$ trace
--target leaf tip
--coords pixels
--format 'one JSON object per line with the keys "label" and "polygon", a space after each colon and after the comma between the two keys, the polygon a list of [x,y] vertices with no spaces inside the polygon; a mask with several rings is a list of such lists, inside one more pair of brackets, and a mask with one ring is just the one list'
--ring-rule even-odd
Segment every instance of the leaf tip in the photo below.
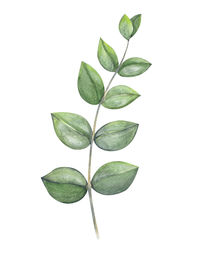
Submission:
{"label": "leaf tip", "polygon": [[139,167],[140,166],[135,165],[134,164],[135,168],[134,171],[135,169],[135,174],[137,174]]}
{"label": "leaf tip", "polygon": [[120,24],[123,20],[128,18],[129,19],[127,15],[125,14],[121,17],[119,25],[120,27]]}
{"label": "leaf tip", "polygon": [[139,125],[140,124],[136,123],[135,124],[136,129],[138,129]]}
{"label": "leaf tip", "polygon": [[53,119],[55,118],[55,113],[51,113],[52,120]]}
{"label": "leaf tip", "polygon": [[142,14],[139,14],[137,15],[139,20],[139,24],[141,24],[141,22]]}
{"label": "leaf tip", "polygon": [[149,69],[151,67],[152,63],[148,62],[148,66],[147,69]]}
{"label": "leaf tip", "polygon": [[127,18],[129,17],[125,14],[121,17],[123,18]]}
{"label": "leaf tip", "polygon": [[99,57],[99,50],[104,42],[102,38],[100,36],[98,46],[98,50],[97,54]]}

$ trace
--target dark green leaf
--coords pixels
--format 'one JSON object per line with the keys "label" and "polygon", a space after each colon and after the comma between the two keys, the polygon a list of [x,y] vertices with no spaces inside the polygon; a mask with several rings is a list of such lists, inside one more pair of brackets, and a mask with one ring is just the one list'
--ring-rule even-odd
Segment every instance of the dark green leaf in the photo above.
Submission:
{"label": "dark green leaf", "polygon": [[89,65],[83,62],[82,61],[81,65],[78,78],[78,89],[81,96],[85,101],[89,103],[94,105],[98,104],[103,96],[104,92],[104,85],[102,80],[99,74]]}
{"label": "dark green leaf", "polygon": [[96,132],[95,137],[95,142],[98,147],[104,150],[110,151],[114,151],[122,149],[128,145],[133,139],[136,133],[138,128],[138,124],[132,122],[124,121],[115,121],[107,124],[102,127]]}
{"label": "dark green leaf", "polygon": [[116,86],[110,89],[106,95],[106,96],[102,105],[107,108],[112,109],[118,109],[124,107],[132,102],[141,95],[138,94],[138,93],[131,88],[127,86],[121,85],[117,86]]}
{"label": "dark green leaf", "polygon": [[127,77],[131,77],[139,75],[145,72],[151,65],[151,63],[141,58],[134,57],[134,58],[127,59],[121,66],[118,73],[120,76]]}
{"label": "dark green leaf", "polygon": [[55,131],[59,139],[67,146],[73,149],[81,149],[85,148],[90,144],[92,132],[91,128],[87,120],[81,116],[76,114],[61,112],[57,113],[52,113],[52,118],[54,126]]}
{"label": "dark green leaf", "polygon": [[132,37],[133,29],[133,25],[131,21],[128,17],[129,16],[125,15],[121,18],[119,25],[119,30],[122,35],[122,36],[128,40]]}
{"label": "dark green leaf", "polygon": [[133,31],[131,37],[136,33],[140,25],[141,21],[141,14],[137,14],[139,15],[135,15],[132,19],[131,17],[131,21],[133,26]]}
{"label": "dark green leaf", "polygon": [[118,59],[116,54],[114,50],[106,43],[101,39],[100,38],[98,49],[98,59],[100,63],[103,67],[104,68],[109,71],[113,72],[117,69],[118,65]]}
{"label": "dark green leaf", "polygon": [[113,162],[111,162],[106,164],[99,168],[93,177],[92,182],[92,188],[96,191],[102,194],[106,195],[110,195],[119,193],[125,191],[130,186],[134,179],[137,173],[138,169],[138,167],[128,163],[117,161]]}
{"label": "dark green leaf", "polygon": [[75,169],[67,167],[61,167],[55,169],[48,174],[41,178],[48,192],[52,197],[58,201],[65,203],[72,203],[78,201],[84,197],[87,191],[87,182],[85,178],[80,172]]}

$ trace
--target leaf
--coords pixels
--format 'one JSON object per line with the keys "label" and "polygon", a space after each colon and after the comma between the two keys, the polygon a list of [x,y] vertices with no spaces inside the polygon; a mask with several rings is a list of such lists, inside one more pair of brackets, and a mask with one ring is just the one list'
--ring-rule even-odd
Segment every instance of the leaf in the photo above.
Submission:
{"label": "leaf", "polygon": [[141,21],[141,14],[137,14],[139,15],[135,15],[135,16],[131,18],[131,20],[133,27],[133,31],[131,37],[136,33],[140,25]]}
{"label": "leaf", "polygon": [[99,103],[104,94],[104,85],[102,80],[100,76],[95,69],[94,69],[89,65],[83,62],[82,61],[81,65],[78,78],[78,89],[81,97],[87,102],[91,104],[95,105]]}
{"label": "leaf", "polygon": [[73,149],[81,149],[85,148],[90,144],[92,132],[91,128],[87,120],[81,116],[76,114],[70,113],[61,112],[57,113],[51,113],[55,131],[59,139],[67,146]]}
{"label": "leaf", "polygon": [[141,58],[134,57],[134,58],[127,59],[121,66],[118,73],[120,76],[127,77],[131,77],[139,75],[145,72],[151,65],[149,62]]}
{"label": "leaf", "polygon": [[139,97],[140,95],[135,91],[131,88],[127,86],[121,85],[117,86],[116,86],[110,89],[106,95],[104,100],[102,104],[105,107],[111,109],[117,109],[122,108],[129,104]]}
{"label": "leaf", "polygon": [[131,21],[128,17],[129,16],[125,15],[121,18],[119,25],[119,30],[123,37],[128,40],[132,37],[133,29],[133,25]]}
{"label": "leaf", "polygon": [[136,133],[138,128],[138,124],[132,122],[124,121],[115,121],[107,124],[102,127],[96,132],[94,140],[95,140],[96,145],[100,148],[104,150],[110,151],[114,151],[122,149],[131,143]]}
{"label": "leaf", "polygon": [[98,49],[98,59],[103,68],[104,68],[109,71],[113,72],[117,69],[119,62],[118,64],[118,59],[116,54],[114,50],[106,43],[100,38]]}
{"label": "leaf", "polygon": [[48,192],[52,197],[58,201],[65,203],[71,203],[76,202],[82,199],[85,195],[87,191],[87,182],[85,178],[80,172],[75,169],[68,167],[61,167],[55,169],[48,174],[41,178]]}
{"label": "leaf", "polygon": [[92,188],[99,193],[106,195],[111,195],[119,193],[125,191],[130,186],[134,179],[137,173],[138,169],[138,167],[131,164],[119,161],[115,161],[106,164],[99,168],[93,177],[92,182]]}

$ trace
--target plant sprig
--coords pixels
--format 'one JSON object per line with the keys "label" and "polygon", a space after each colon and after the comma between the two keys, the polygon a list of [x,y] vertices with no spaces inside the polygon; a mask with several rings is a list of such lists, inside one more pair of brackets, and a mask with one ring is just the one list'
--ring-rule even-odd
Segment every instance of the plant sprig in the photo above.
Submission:
{"label": "plant sprig", "polygon": [[117,109],[122,108],[130,104],[140,96],[136,91],[129,87],[124,85],[119,85],[110,89],[113,80],[117,74],[123,77],[133,77],[143,73],[152,65],[148,61],[137,57],[130,58],[124,61],[128,48],[130,39],[136,34],[141,22],[141,15],[139,14],[130,19],[125,14],[121,19],[119,25],[119,30],[122,36],[128,41],[122,58],[120,62],[113,48],[100,38],[98,48],[97,56],[102,67],[113,74],[106,88],[101,77],[93,67],[83,61],[81,64],[78,79],[78,88],[80,96],[88,103],[94,105],[98,105],[92,128],[86,119],[79,115],[65,112],[52,113],[52,118],[54,127],[56,134],[63,144],[71,148],[79,150],[90,146],[89,152],[88,171],[88,180],[76,169],[69,167],[61,167],[55,169],[43,177],[42,180],[47,190],[52,197],[58,201],[65,203],[72,203],[81,200],[85,195],[88,192],[94,226],[97,237],[99,237],[92,196],[92,189],[99,193],[106,195],[111,195],[123,192],[131,185],[138,171],[138,167],[129,163],[118,161],[109,162],[101,166],[95,173],[91,180],[91,176],[93,147],[94,142],[100,149],[107,151],[114,151],[122,149],[129,145],[135,137],[138,128],[138,124],[133,122],[118,120],[106,124],[96,131],[96,126],[101,105],[109,109]]}

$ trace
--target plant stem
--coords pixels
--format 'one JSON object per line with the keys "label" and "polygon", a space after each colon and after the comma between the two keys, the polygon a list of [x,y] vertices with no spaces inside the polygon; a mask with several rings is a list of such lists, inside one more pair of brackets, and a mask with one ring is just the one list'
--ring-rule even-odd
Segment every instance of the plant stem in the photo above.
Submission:
{"label": "plant stem", "polygon": [[95,116],[92,133],[89,155],[88,170],[88,192],[89,196],[90,204],[92,215],[94,227],[96,234],[97,238],[99,238],[98,226],[97,225],[95,214],[92,197],[91,186],[91,169],[92,155],[94,139],[95,134],[96,130],[96,126],[100,108],[103,102],[112,82],[119,70],[123,62],[126,55],[129,44],[129,39],[127,42],[127,45],[123,56],[118,67],[110,80],[106,88],[103,96],[99,104],[98,105],[97,110]]}

